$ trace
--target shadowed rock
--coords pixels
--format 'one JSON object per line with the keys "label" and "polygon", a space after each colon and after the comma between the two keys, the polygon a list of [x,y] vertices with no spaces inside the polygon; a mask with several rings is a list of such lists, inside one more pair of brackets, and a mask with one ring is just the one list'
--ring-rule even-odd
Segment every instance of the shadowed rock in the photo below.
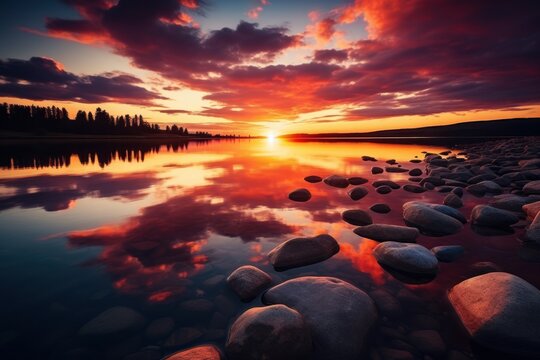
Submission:
{"label": "shadowed rock", "polygon": [[464,253],[464,248],[459,245],[448,245],[446,246],[438,246],[431,249],[431,250],[435,255],[439,261],[446,262],[451,262],[455,260],[459,257]]}
{"label": "shadowed rock", "polygon": [[305,181],[311,183],[317,183],[322,181],[322,178],[319,176],[313,175],[311,175],[304,178]]}
{"label": "shadowed rock", "polygon": [[337,175],[331,175],[323,180],[325,184],[326,184],[333,187],[341,188],[345,188],[349,186],[349,181],[345,178],[341,176]]}
{"label": "shadowed rock", "polygon": [[437,274],[438,262],[434,254],[423,246],[416,244],[388,241],[380,244],[373,250],[373,254],[378,262],[391,268],[401,271],[414,274]]}
{"label": "shadowed rock", "polygon": [[165,337],[171,333],[174,328],[175,324],[173,318],[169,317],[162,317],[152,321],[145,330],[145,336],[149,339],[155,340],[156,339],[160,339]]}
{"label": "shadowed rock", "polygon": [[409,338],[410,343],[413,345],[423,353],[435,356],[443,355],[446,349],[446,346],[440,335],[437,331],[433,330],[418,330],[410,333]]}
{"label": "shadowed rock", "polygon": [[423,192],[427,191],[427,189],[423,187],[416,185],[410,184],[406,184],[405,186],[404,184],[403,190],[413,193],[423,193]]}
{"label": "shadowed rock", "polygon": [[368,190],[366,187],[362,186],[356,186],[355,188],[351,189],[348,193],[351,199],[356,201],[361,199],[367,195],[368,194]]}
{"label": "shadowed rock", "polygon": [[331,257],[339,251],[339,245],[333,237],[327,234],[323,234],[309,238],[296,238],[288,240],[277,246],[268,254],[271,263],[277,271],[312,264],[325,260]]}
{"label": "shadowed rock", "polygon": [[419,235],[418,229],[411,227],[395,225],[383,224],[370,224],[372,225],[363,226],[356,228],[354,231],[357,235],[378,241],[414,242]]}
{"label": "shadowed rock", "polygon": [[270,276],[265,272],[251,265],[246,265],[238,268],[231,273],[227,279],[227,283],[235,293],[239,296],[242,301],[251,301],[263,290],[271,284],[272,280]]}
{"label": "shadowed rock", "polygon": [[392,192],[392,188],[389,186],[384,185],[376,188],[376,192],[383,195],[388,194]]}
{"label": "shadowed rock", "polygon": [[384,186],[388,186],[393,189],[399,189],[400,187],[400,185],[390,180],[377,180],[372,183],[373,186],[376,187]]}
{"label": "shadowed rock", "polygon": [[454,208],[460,208],[463,206],[463,202],[460,197],[453,193],[449,193],[445,198],[444,197],[443,204]]}
{"label": "shadowed rock", "polygon": [[[408,202],[403,205],[403,218],[408,225],[416,227],[423,233],[428,235],[439,236],[449,235],[459,232],[463,227],[462,222],[458,220],[453,216],[450,216],[448,209],[457,210],[440,204],[438,208],[432,204],[417,202]],[[439,211],[441,209],[446,212]]]}
{"label": "shadowed rock", "polygon": [[409,171],[409,175],[413,177],[417,177],[422,176],[423,172],[422,170],[418,168],[415,168]]}
{"label": "shadowed rock", "polygon": [[348,180],[351,185],[360,185],[364,184],[368,182],[368,179],[366,179],[362,177],[352,177],[348,178]]}
{"label": "shadowed rock", "polygon": [[220,351],[213,345],[203,345],[188,349],[179,351],[168,356],[163,360],[221,360],[222,358]]}
{"label": "shadowed rock", "polygon": [[373,205],[369,208],[374,212],[384,214],[388,213],[392,210],[391,209],[387,204],[382,203],[378,203]]}
{"label": "shadowed rock", "polygon": [[97,316],[85,324],[79,331],[79,336],[90,337],[98,337],[102,338],[109,337],[116,337],[131,333],[141,329],[145,323],[145,318],[137,311],[127,307],[117,306],[108,309]]}
{"label": "shadowed rock", "polygon": [[342,219],[346,222],[353,225],[362,226],[372,224],[372,219],[369,213],[363,210],[357,209],[355,210],[347,210],[342,213]]}
{"label": "shadowed rock", "polygon": [[183,327],[176,330],[167,338],[163,344],[164,347],[171,348],[176,348],[184,346],[189,344],[202,337],[203,334],[198,329],[194,328],[187,327]]}
{"label": "shadowed rock", "polygon": [[380,167],[372,167],[371,172],[373,174],[380,174],[384,172],[384,171],[385,170]]}
{"label": "shadowed rock", "polygon": [[533,194],[540,195],[540,180],[535,180],[537,181],[531,181],[526,184],[522,189],[525,194]]}
{"label": "shadowed rock", "polygon": [[365,161],[373,161],[371,162],[377,161],[376,158],[369,156],[362,156],[362,160]]}
{"label": "shadowed rock", "polygon": [[401,173],[408,172],[409,170],[404,168],[398,167],[387,167],[385,168],[386,172],[391,173]]}
{"label": "shadowed rock", "polygon": [[311,199],[311,194],[308,190],[304,188],[300,188],[293,191],[288,195],[288,198],[293,201],[301,202],[305,202]]}
{"label": "shadowed rock", "polygon": [[481,196],[485,195],[486,194],[498,194],[502,193],[502,189],[501,186],[494,182],[489,180],[485,180],[480,182],[476,184],[470,185],[466,187],[466,190],[474,195]]}
{"label": "shadowed rock", "polygon": [[504,228],[514,224],[518,222],[519,218],[512,212],[496,208],[486,205],[478,205],[473,208],[471,215],[471,221],[474,225],[478,225],[487,227],[500,228]]}

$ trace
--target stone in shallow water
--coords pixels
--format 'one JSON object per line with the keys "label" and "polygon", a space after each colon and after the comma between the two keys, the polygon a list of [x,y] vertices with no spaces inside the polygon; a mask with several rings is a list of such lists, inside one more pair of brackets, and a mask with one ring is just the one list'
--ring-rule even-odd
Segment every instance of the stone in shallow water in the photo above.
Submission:
{"label": "stone in shallow water", "polygon": [[531,197],[527,197],[514,195],[509,195],[505,194],[500,196],[489,204],[489,205],[500,209],[517,212],[521,212],[524,205],[534,202],[535,201]]}
{"label": "stone in shallow water", "polygon": [[288,198],[293,201],[301,202],[305,202],[311,199],[311,194],[308,189],[302,188],[294,190],[290,194],[289,192]]}
{"label": "stone in shallow water", "polygon": [[540,213],[538,213],[532,222],[529,226],[526,231],[525,238],[528,241],[535,242],[533,243],[540,244]]}
{"label": "stone in shallow water", "polygon": [[400,187],[400,185],[390,180],[377,180],[372,183],[373,186],[375,187],[388,186],[393,189],[399,189]]}
{"label": "stone in shallow water", "polygon": [[511,212],[486,205],[478,205],[473,208],[471,215],[471,222],[475,225],[498,228],[502,228],[507,227],[516,223],[520,220],[515,214]]}
{"label": "stone in shallow water", "polygon": [[272,280],[270,276],[265,272],[251,265],[246,265],[238,268],[229,275],[227,282],[233,291],[239,296],[242,301],[251,301],[263,290],[271,284]]}
{"label": "stone in shallow water", "polygon": [[347,210],[342,213],[342,219],[346,222],[353,225],[362,226],[372,224],[372,219],[369,213],[363,210],[357,209],[355,210]]}
{"label": "stone in shallow water", "polygon": [[352,285],[340,279],[329,277],[301,277],[286,281],[268,290],[263,296],[263,304],[284,304],[298,311],[304,318],[311,331],[314,349],[313,356],[316,360],[328,359],[339,360],[357,360],[360,356],[365,336],[377,317],[377,312],[372,299],[364,292]]}
{"label": "stone in shallow water", "polygon": [[[462,222],[450,215],[448,209],[457,210],[443,205],[433,206],[433,204],[418,202],[408,202],[403,205],[403,218],[408,225],[416,227],[423,233],[428,235],[439,236],[454,234],[460,231],[463,227]],[[452,215],[457,216],[457,214]]]}
{"label": "stone in shallow water", "polygon": [[361,177],[349,177],[348,180],[351,185],[360,185],[364,184],[368,182],[368,179]]}
{"label": "stone in shallow water", "polygon": [[403,190],[413,193],[423,193],[423,192],[427,191],[427,189],[423,187],[416,185],[410,184],[406,184],[405,186],[404,184]]}
{"label": "stone in shallow water", "polygon": [[198,339],[203,335],[199,330],[195,328],[184,327],[176,330],[165,340],[163,346],[169,348],[181,347],[193,342]]}
{"label": "stone in shallow water", "polygon": [[418,229],[411,227],[395,225],[383,224],[370,224],[372,225],[363,226],[356,228],[354,231],[357,235],[378,241],[414,242],[419,235]]}
{"label": "stone in shallow water", "polygon": [[313,237],[290,239],[275,247],[268,255],[271,263],[276,270],[285,270],[291,268],[312,264],[325,260],[331,257],[339,251],[339,245],[333,237],[327,234],[323,234]]}
{"label": "stone in shallow water", "polygon": [[367,195],[368,194],[368,190],[366,187],[362,186],[356,186],[355,188],[351,189],[348,193],[351,199],[356,201],[361,199]]}
{"label": "stone in shallow water", "polygon": [[317,183],[322,181],[322,177],[314,175],[311,175],[304,178],[305,181],[311,183]]}
{"label": "stone in shallow water", "polygon": [[398,167],[387,167],[385,168],[386,172],[393,173],[399,173],[408,172],[409,170],[404,168]]}
{"label": "stone in shallow water", "polygon": [[349,186],[349,181],[345,178],[341,176],[337,175],[331,175],[323,180],[325,184],[326,184],[333,187],[341,188],[345,188]]}
{"label": "stone in shallow water", "polygon": [[195,347],[179,351],[168,356],[163,360],[222,360],[221,354],[217,348],[213,345],[202,345]]}
{"label": "stone in shallow water", "polygon": [[449,193],[445,198],[444,197],[443,204],[454,208],[460,208],[463,206],[463,202],[460,197],[453,193]]}
{"label": "stone in shallow water", "polygon": [[517,276],[502,272],[493,272],[465,280],[449,290],[448,297],[453,308],[474,341],[488,348],[511,354],[540,357],[540,338],[538,334],[540,327],[540,291],[532,285]]}
{"label": "stone in shallow water", "polygon": [[171,333],[174,328],[175,324],[173,318],[169,317],[163,317],[154,320],[149,324],[145,331],[145,336],[149,339],[160,339],[165,337]]}
{"label": "stone in shallow water", "polygon": [[525,194],[540,194],[540,180],[534,180],[536,181],[531,181],[526,184],[522,189]]}
{"label": "stone in shallow water", "polygon": [[446,346],[440,335],[437,331],[433,330],[419,330],[409,333],[409,339],[410,343],[423,353],[435,356],[439,356],[443,354],[446,350]]}
{"label": "stone in shallow water", "polygon": [[284,305],[270,305],[272,306],[251,308],[238,317],[231,327],[225,347],[228,359],[233,360],[265,359],[270,360],[286,360],[309,359],[312,351],[311,337],[310,332],[302,316],[299,312]]}
{"label": "stone in shallow water", "polygon": [[375,247],[373,254],[378,262],[393,269],[408,273],[417,274],[437,274],[438,262],[434,254],[423,246],[416,244],[387,241],[389,242],[384,242]]}
{"label": "stone in shallow water", "polygon": [[365,155],[361,157],[363,161],[377,161],[376,158],[369,156]]}
{"label": "stone in shallow water", "polygon": [[380,174],[384,172],[384,171],[385,170],[380,167],[372,167],[371,172],[373,174]]}
{"label": "stone in shallow water", "polygon": [[531,220],[533,220],[540,211],[540,201],[538,201],[525,205],[522,206],[523,211],[527,214],[527,218]]}
{"label": "stone in shallow water", "polygon": [[384,214],[388,213],[392,210],[391,209],[387,204],[382,203],[378,203],[373,205],[369,208],[374,212]]}
{"label": "stone in shallow water", "polygon": [[134,332],[142,328],[145,323],[145,318],[137,311],[127,307],[121,306],[117,306],[108,309],[97,316],[85,324],[79,331],[79,335],[87,337],[113,337]]}
{"label": "stone in shallow water", "polygon": [[485,180],[475,184],[467,186],[466,190],[473,194],[478,196],[482,196],[486,194],[498,194],[502,193],[502,189],[501,186],[494,182],[489,180]]}
{"label": "stone in shallow water", "polygon": [[459,245],[448,245],[444,246],[438,246],[431,249],[431,250],[435,255],[439,261],[446,262],[451,262],[461,256],[464,252],[464,248]]}
{"label": "stone in shallow water", "polygon": [[392,188],[388,186],[385,185],[377,187],[376,192],[383,195],[388,194],[392,192]]}
{"label": "stone in shallow water", "polygon": [[422,170],[418,168],[415,168],[409,171],[409,175],[413,177],[417,177],[422,176],[423,172]]}

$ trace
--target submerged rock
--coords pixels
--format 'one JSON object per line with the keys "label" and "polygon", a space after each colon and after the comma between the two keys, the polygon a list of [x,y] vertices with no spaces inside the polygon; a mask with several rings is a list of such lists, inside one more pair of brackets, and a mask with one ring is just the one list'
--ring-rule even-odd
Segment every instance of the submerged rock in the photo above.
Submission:
{"label": "submerged rock", "polygon": [[413,193],[422,193],[426,191],[427,191],[427,189],[423,187],[416,185],[411,184],[407,184],[403,186],[403,190]]}
{"label": "submerged rock", "polygon": [[446,262],[452,262],[463,254],[464,250],[463,246],[457,245],[449,245],[445,246],[438,246],[431,249],[431,250],[435,255],[439,261]]}
{"label": "submerged rock", "polygon": [[290,194],[289,192],[288,198],[293,201],[301,202],[305,202],[311,199],[311,194],[308,189],[302,188],[294,190]]}
{"label": "submerged rock", "polygon": [[298,311],[304,318],[311,332],[314,347],[313,358],[319,360],[327,359],[340,360],[357,360],[360,356],[365,336],[377,317],[377,312],[372,299],[364,292],[352,285],[339,279],[330,277],[301,277],[286,281],[268,290],[263,296],[263,303],[268,304],[284,304]]}
{"label": "submerged rock", "polygon": [[322,181],[322,177],[314,175],[311,175],[304,178],[305,181],[311,183],[317,183]]}
{"label": "submerged rock", "polygon": [[387,204],[382,203],[378,203],[373,205],[369,208],[374,212],[384,214],[388,213],[392,210],[391,209]]}
{"label": "submerged rock", "polygon": [[531,181],[526,184],[522,189],[525,194],[534,194],[539,195],[540,193],[540,180],[535,180],[537,181]]}
{"label": "submerged rock", "polygon": [[423,246],[416,244],[387,241],[389,242],[384,242],[375,247],[373,254],[379,263],[394,269],[405,272],[415,274],[436,274],[438,267],[438,261],[434,254]]}
{"label": "submerged rock", "polygon": [[169,317],[163,317],[154,320],[149,324],[145,331],[145,336],[149,339],[160,339],[165,337],[170,334],[173,330],[175,325],[173,318]]}
{"label": "submerged rock", "polygon": [[79,331],[79,336],[92,337],[113,337],[123,335],[134,332],[141,329],[145,323],[145,318],[137,311],[127,307],[121,306],[117,306],[108,309],[97,316],[85,324]]}
{"label": "submerged rock", "polygon": [[351,185],[360,185],[364,184],[368,182],[368,179],[361,177],[349,177],[348,180]]}
{"label": "submerged rock", "polygon": [[356,201],[361,199],[367,195],[368,194],[368,190],[366,187],[362,186],[356,186],[355,188],[351,189],[348,193],[351,199]]}
{"label": "submerged rock", "polygon": [[221,354],[217,348],[213,345],[203,345],[179,351],[168,356],[163,360],[222,360]]}
{"label": "submerged rock", "polygon": [[450,213],[449,209],[456,211],[455,209],[442,205],[435,206],[432,204],[417,202],[408,202],[403,205],[403,218],[408,225],[418,228],[422,232],[428,235],[439,236],[449,235],[459,232],[463,227],[462,222],[456,219],[457,214],[449,215]]}
{"label": "submerged rock", "polygon": [[272,306],[251,308],[238,317],[231,327],[229,333],[225,347],[228,360],[249,360],[253,359],[284,360],[309,359],[312,351],[310,332],[301,314],[295,310],[283,305],[270,305]]}
{"label": "submerged rock", "polygon": [[423,175],[423,171],[422,170],[418,168],[415,168],[409,171],[409,175],[413,177],[418,177]]}
{"label": "submerged rock", "polygon": [[298,238],[290,239],[275,247],[268,255],[271,263],[276,270],[283,270],[315,263],[325,260],[331,257],[339,251],[339,245],[333,237],[327,234],[322,234],[314,237]]}
{"label": "submerged rock", "polygon": [[231,273],[227,279],[227,283],[235,293],[239,296],[242,301],[251,301],[263,290],[271,284],[272,278],[265,272],[251,265],[246,265],[238,268]]}
{"label": "submerged rock", "polygon": [[347,210],[342,213],[342,219],[346,222],[353,225],[362,226],[372,224],[372,219],[369,213],[363,210],[358,209],[356,210]]}
{"label": "submerged rock", "polygon": [[532,285],[517,276],[501,272],[493,272],[468,279],[454,286],[448,293],[448,297],[453,308],[474,341],[488,348],[511,354],[540,357],[540,338],[537,333],[540,328],[540,291]]}
{"label": "submerged rock", "polygon": [[400,187],[400,185],[390,180],[377,180],[372,183],[373,186],[377,188],[383,186],[387,186],[393,189],[399,189]]}
{"label": "submerged rock", "polygon": [[384,185],[376,188],[376,192],[380,194],[388,194],[392,192],[392,188],[388,186]]}
{"label": "submerged rock", "polygon": [[345,188],[349,186],[349,181],[345,178],[341,176],[337,175],[331,175],[323,180],[325,184],[326,184],[333,187],[341,188]]}
{"label": "submerged rock", "polygon": [[384,171],[385,170],[380,167],[372,167],[371,172],[373,174],[380,174],[384,172]]}
{"label": "submerged rock", "polygon": [[519,218],[512,212],[496,208],[491,206],[485,205],[478,205],[473,208],[471,215],[471,222],[475,225],[498,228],[504,228],[514,224],[518,222]]}
{"label": "submerged rock", "polygon": [[354,231],[357,235],[378,241],[414,242],[419,235],[418,229],[411,227],[395,225],[383,224],[370,224],[372,225],[363,226],[356,228]]}
{"label": "submerged rock", "polygon": [[460,197],[453,193],[449,193],[445,198],[444,197],[443,204],[454,208],[460,208],[463,206],[463,202]]}

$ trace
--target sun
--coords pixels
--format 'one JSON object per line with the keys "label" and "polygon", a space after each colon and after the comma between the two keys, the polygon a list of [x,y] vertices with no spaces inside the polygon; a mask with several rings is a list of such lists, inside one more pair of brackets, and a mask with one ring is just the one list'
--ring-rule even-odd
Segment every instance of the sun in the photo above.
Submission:
{"label": "sun", "polygon": [[271,142],[275,141],[276,137],[276,134],[274,132],[270,131],[271,132],[268,132],[266,136],[267,140]]}

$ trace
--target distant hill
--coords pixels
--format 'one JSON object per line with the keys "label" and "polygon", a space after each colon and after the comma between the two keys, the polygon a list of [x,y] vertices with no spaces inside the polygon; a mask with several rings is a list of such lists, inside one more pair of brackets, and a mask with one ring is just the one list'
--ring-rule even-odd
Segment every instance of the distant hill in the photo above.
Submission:
{"label": "distant hill", "polygon": [[285,138],[296,138],[300,139],[319,138],[369,137],[449,137],[453,138],[476,137],[525,136],[540,136],[540,118],[515,118],[513,119],[504,119],[466,122],[449,125],[423,127],[419,128],[405,129],[386,130],[370,132],[348,133],[331,133],[309,134],[292,134],[281,136]]}

